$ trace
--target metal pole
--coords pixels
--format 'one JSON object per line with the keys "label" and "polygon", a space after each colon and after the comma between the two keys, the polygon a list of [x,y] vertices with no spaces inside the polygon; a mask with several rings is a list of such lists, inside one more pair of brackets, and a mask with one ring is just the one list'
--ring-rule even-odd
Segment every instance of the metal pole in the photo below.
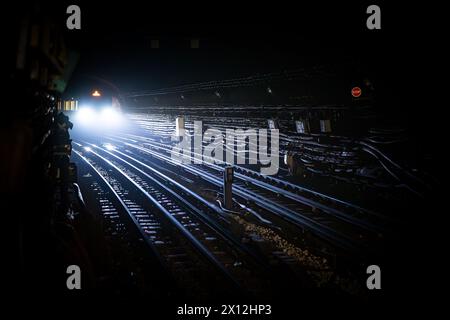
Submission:
{"label": "metal pole", "polygon": [[233,206],[232,195],[232,187],[234,172],[234,170],[232,166],[226,166],[224,172],[224,188],[223,186],[224,194],[224,200],[225,208],[228,210],[232,210]]}
{"label": "metal pole", "polygon": [[176,131],[175,135],[178,137],[180,137],[184,136],[185,124],[184,117],[177,117],[176,120]]}

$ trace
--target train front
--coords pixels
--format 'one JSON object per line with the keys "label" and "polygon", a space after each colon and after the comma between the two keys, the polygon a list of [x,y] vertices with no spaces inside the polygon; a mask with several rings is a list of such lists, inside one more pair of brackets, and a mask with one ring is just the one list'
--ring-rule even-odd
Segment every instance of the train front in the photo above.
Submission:
{"label": "train front", "polygon": [[104,94],[99,90],[93,90],[90,94],[80,98],[74,119],[76,124],[83,128],[98,129],[102,130],[105,129],[116,129],[124,125],[124,117],[121,111],[120,103],[116,97],[108,94]]}

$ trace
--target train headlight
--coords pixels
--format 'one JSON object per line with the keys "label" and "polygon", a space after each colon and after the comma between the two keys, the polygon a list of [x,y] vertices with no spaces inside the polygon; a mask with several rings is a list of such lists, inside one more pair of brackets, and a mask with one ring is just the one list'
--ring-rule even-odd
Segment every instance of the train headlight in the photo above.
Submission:
{"label": "train headlight", "polygon": [[80,108],[77,113],[77,118],[80,123],[84,123],[85,124],[90,123],[95,120],[95,111],[91,108],[86,106],[84,107],[80,107]]}
{"label": "train headlight", "polygon": [[122,116],[120,112],[111,107],[107,107],[102,109],[100,115],[102,124],[104,125],[111,126],[115,126],[121,123],[122,119]]}

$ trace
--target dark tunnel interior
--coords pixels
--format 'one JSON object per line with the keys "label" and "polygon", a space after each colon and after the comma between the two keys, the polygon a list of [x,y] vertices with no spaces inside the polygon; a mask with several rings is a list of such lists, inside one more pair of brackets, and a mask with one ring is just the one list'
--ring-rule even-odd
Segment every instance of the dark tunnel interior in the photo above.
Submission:
{"label": "dark tunnel interior", "polygon": [[[299,315],[302,308],[326,309],[324,305],[335,305],[347,311],[370,307],[382,311],[397,304],[400,295],[411,304],[438,273],[438,241],[443,183],[446,121],[441,104],[432,101],[443,93],[429,71],[442,69],[437,60],[440,50],[431,50],[433,27],[414,22],[419,15],[433,17],[432,9],[382,4],[240,3],[189,3],[159,4],[152,2],[30,2],[5,5],[2,21],[3,37],[4,102],[0,121],[2,213],[8,255],[4,258],[12,298],[25,304],[43,299],[57,305],[57,301],[141,301],[165,318],[184,319],[225,317],[275,319]],[[427,58],[420,50],[434,52]]]}

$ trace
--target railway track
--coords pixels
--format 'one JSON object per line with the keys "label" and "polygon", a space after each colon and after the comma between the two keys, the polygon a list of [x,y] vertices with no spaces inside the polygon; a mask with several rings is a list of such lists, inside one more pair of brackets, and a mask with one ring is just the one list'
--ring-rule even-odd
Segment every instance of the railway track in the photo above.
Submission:
{"label": "railway track", "polygon": [[[89,210],[96,215],[101,223],[105,238],[111,243],[110,253],[115,257],[113,265],[118,277],[125,277],[132,283],[135,288],[156,299],[164,299],[175,294],[175,284],[167,268],[163,265],[161,257],[152,242],[148,240],[146,229],[150,226],[156,228],[160,224],[143,221],[139,223],[138,219],[145,218],[145,212],[138,212],[136,205],[131,204],[128,200],[123,200],[117,187],[110,183],[102,173],[103,169],[97,167],[79,152],[74,150],[78,166],[78,172],[83,175],[78,178],[84,190],[91,190],[85,194],[88,198]],[[120,281],[115,281],[114,291],[128,290],[128,286]],[[148,291],[147,288],[159,289],[157,295],[154,290]],[[161,275],[155,279],[152,275],[156,274]]]}
{"label": "railway track", "polygon": [[[262,177],[248,172],[245,168],[236,174],[237,181],[234,185],[234,194],[239,197],[247,207],[250,203],[255,205],[260,209],[268,211],[296,225],[311,231],[320,237],[343,249],[359,253],[373,253],[373,244],[382,242],[384,234],[384,229],[382,225],[378,224],[379,220],[384,221],[381,216],[358,207],[350,205],[340,201],[334,201],[329,197],[323,197],[319,194],[308,193],[309,197],[290,190],[286,190],[276,181],[269,181]],[[116,142],[120,142],[128,151],[133,150],[133,157],[139,156],[142,162],[147,160],[142,155],[149,156],[166,164],[179,167],[192,176],[191,180],[198,177],[211,184],[218,190],[222,185],[222,167],[218,165],[191,166],[174,162],[168,155],[169,148],[148,139],[136,140],[125,138],[116,137],[111,139]],[[347,211],[340,210],[346,206]],[[332,205],[324,203],[331,201]],[[370,219],[378,223],[372,223]],[[304,194],[306,190],[301,190]]]}
{"label": "railway track", "polygon": [[[269,273],[277,268],[270,267],[264,257],[255,254],[221,224],[211,217],[216,217],[222,210],[217,206],[206,201],[185,187],[154,169],[147,166],[144,172],[141,165],[127,155],[116,150],[112,152],[92,144],[87,147],[89,160],[84,157],[92,166],[102,167],[96,171],[105,179],[112,180],[112,187],[130,211],[129,215],[134,217],[137,225],[143,230],[143,234],[157,251],[161,257],[170,257],[171,261],[165,264],[181,266],[184,274],[188,270],[202,274],[219,274],[211,283],[217,284],[218,278],[227,280],[229,289],[256,295],[265,287],[279,287],[281,279],[286,275],[268,277]],[[187,242],[195,250],[186,250],[164,230],[170,228],[169,223],[177,233],[182,234]],[[201,255],[206,261],[199,265],[182,259]],[[271,259],[281,259],[278,252],[273,252]],[[195,279],[195,276],[187,275],[181,278]],[[178,243],[172,249],[169,245],[174,243]],[[161,217],[166,223],[161,223]],[[80,149],[82,144],[77,144]],[[139,195],[139,199],[134,199]]]}
{"label": "railway track", "polygon": [[103,214],[116,215],[118,211],[110,203],[120,203],[120,210],[125,212],[130,221],[126,222],[118,218],[115,223],[117,228],[123,228],[131,222],[148,248],[170,275],[174,276],[175,280],[180,288],[188,288],[194,291],[186,294],[196,296],[207,295],[216,291],[215,286],[211,287],[213,283],[218,284],[221,289],[230,292],[241,292],[242,288],[234,276],[230,274],[226,266],[231,261],[226,261],[229,257],[218,257],[222,253],[220,245],[215,242],[215,251],[213,252],[196,238],[201,235],[204,240],[214,242],[214,238],[206,233],[202,234],[202,229],[192,221],[179,222],[174,216],[182,217],[186,214],[186,210],[169,199],[163,199],[161,194],[150,195],[145,189],[143,182],[138,183],[107,159],[94,151],[90,151],[88,156],[80,150],[74,150],[79,157],[92,168],[92,172],[97,175],[104,186],[109,189],[109,198],[101,198],[104,210]]}
{"label": "railway track", "polygon": [[[330,196],[272,176],[265,176],[254,170],[238,165],[234,165],[235,175],[238,179],[249,181],[253,184],[257,185],[267,190],[282,194],[287,198],[293,199],[307,204],[320,209],[327,213],[334,214],[345,220],[351,220],[352,223],[372,229],[382,231],[389,228],[390,224],[396,221],[371,210],[367,209],[349,202]],[[119,137],[120,139],[125,140],[144,143],[154,149],[159,150],[163,150],[166,154],[170,154],[170,149],[167,145],[148,138],[130,134],[125,135],[132,138]],[[208,164],[203,167],[221,171],[224,165],[229,165],[224,162],[221,166],[214,164]]]}
{"label": "railway track", "polygon": [[[292,120],[279,119],[280,131],[279,135],[280,150],[289,151],[298,156],[300,161],[306,163],[305,168],[309,173],[332,177],[340,181],[345,181],[350,183],[364,185],[376,188],[385,188],[389,187],[404,188],[414,194],[422,197],[430,188],[430,181],[427,183],[422,179],[394,163],[376,146],[377,142],[370,137],[361,140],[339,135],[333,135],[318,133],[313,133],[305,135],[292,131]],[[246,130],[250,128],[263,128],[267,126],[267,116],[263,117],[228,117],[199,115],[195,113],[185,117],[186,121],[185,129],[193,131],[193,121],[202,121],[207,127],[220,130],[224,135],[227,128]],[[146,136],[152,135],[169,140],[175,129],[174,117],[155,114],[138,114],[130,115],[130,119],[143,129]],[[367,154],[371,157],[372,166],[379,166],[379,170],[384,170],[393,180],[389,182],[377,179],[358,172],[359,162],[367,158]],[[281,165],[278,183],[284,185],[282,181],[289,177],[281,172],[287,172],[287,168]],[[341,111],[347,109],[343,107],[338,107]],[[291,189],[298,189],[293,185]]]}

